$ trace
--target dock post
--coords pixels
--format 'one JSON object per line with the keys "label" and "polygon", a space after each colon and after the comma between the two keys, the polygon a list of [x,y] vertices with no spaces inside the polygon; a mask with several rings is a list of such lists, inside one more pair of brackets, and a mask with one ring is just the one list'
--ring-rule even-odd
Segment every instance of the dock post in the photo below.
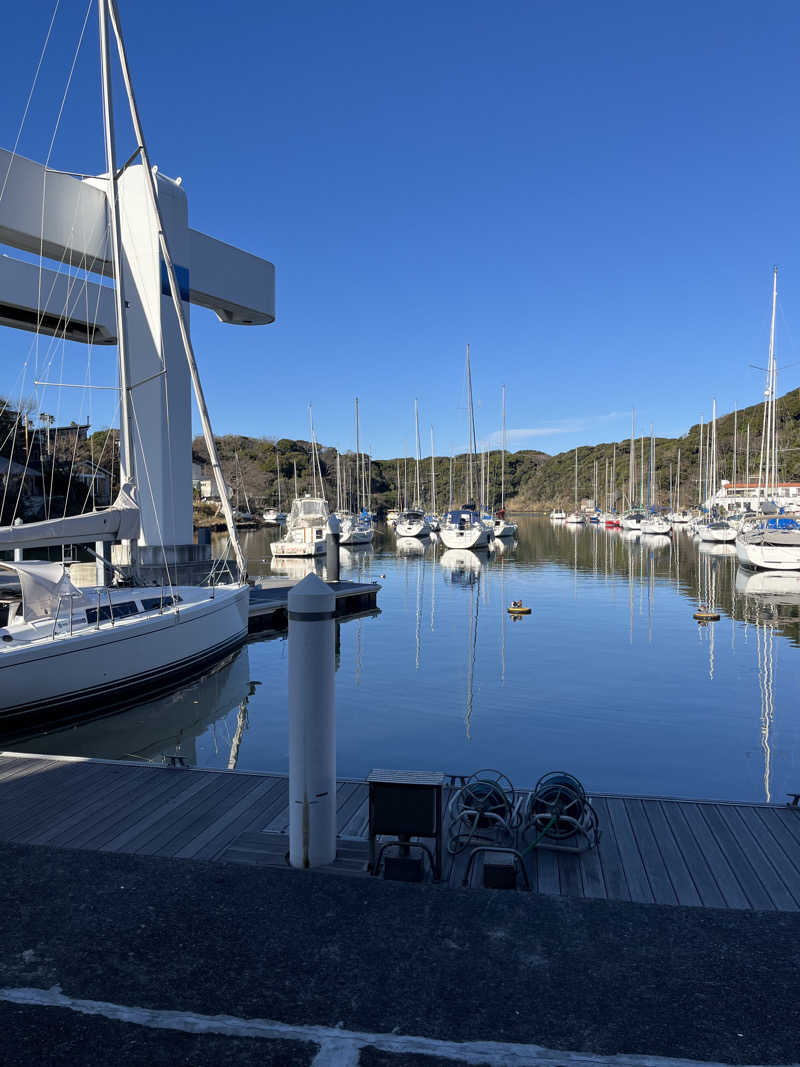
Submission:
{"label": "dock post", "polygon": [[291,867],[306,868],[332,863],[336,855],[336,786],[334,661],[335,593],[317,575],[310,573],[288,593],[289,806],[289,856]]}
{"label": "dock post", "polygon": [[328,581],[339,581],[339,555],[340,533],[341,525],[337,515],[331,514],[328,519],[326,530],[326,546],[327,550],[326,571]]}

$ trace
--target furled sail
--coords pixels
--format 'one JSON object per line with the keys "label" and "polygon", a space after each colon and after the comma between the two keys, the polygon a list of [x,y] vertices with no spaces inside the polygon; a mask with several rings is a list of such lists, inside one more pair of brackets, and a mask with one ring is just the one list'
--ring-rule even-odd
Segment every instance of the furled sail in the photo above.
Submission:
{"label": "furled sail", "polygon": [[139,538],[140,514],[133,484],[124,484],[114,502],[108,509],[20,525],[0,527],[0,549],[45,547],[101,541],[129,540]]}

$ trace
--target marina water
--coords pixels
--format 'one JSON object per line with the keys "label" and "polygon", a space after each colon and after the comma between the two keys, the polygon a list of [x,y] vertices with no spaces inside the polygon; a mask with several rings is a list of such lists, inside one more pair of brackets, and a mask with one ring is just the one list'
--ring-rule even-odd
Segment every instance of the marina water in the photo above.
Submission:
{"label": "marina water", "polygon": [[[379,613],[337,624],[337,774],[359,778],[378,766],[466,773],[482,767],[498,767],[520,786],[532,786],[542,773],[559,768],[575,773],[591,791],[782,802],[787,791],[800,790],[800,650],[800,575],[766,576],[739,569],[732,547],[720,545],[705,553],[683,532],[670,538],[645,538],[595,526],[573,527],[540,518],[521,518],[518,540],[493,553],[446,552],[436,541],[399,541],[381,526],[372,546],[341,551],[341,578],[380,582]],[[279,772],[288,771],[286,635],[256,638],[206,677],[169,696],[135,709],[24,741],[20,750],[142,761],[177,755],[198,766]],[[323,562],[270,560],[269,541],[279,534],[275,530],[246,533],[242,539],[251,574],[302,576],[312,567],[324,574]],[[721,621],[702,626],[691,618],[698,604],[714,602]],[[511,600],[522,600],[533,612],[516,620],[506,612]]]}

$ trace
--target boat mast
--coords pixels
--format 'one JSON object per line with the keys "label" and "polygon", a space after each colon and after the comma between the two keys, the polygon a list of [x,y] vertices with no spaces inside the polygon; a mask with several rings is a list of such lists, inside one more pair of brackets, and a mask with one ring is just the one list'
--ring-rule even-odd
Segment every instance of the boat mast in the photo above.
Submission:
{"label": "boat mast", "polygon": [[[151,207],[158,226],[158,240],[171,296],[195,394],[205,442],[220,498],[228,532],[242,580],[246,574],[246,561],[240,544],[222,471],[182,303],[180,291],[160,209],[154,171],[152,167],[134,94],[117,7],[116,0],[99,0],[99,11],[102,37],[108,11],[116,40],[121,72],[127,95],[137,148],[136,152],[140,155]],[[126,408],[124,400],[120,408]]]}
{"label": "boat mast", "polygon": [[121,248],[117,169],[113,112],[111,68],[108,37],[108,20],[106,0],[98,0],[104,132],[106,163],[108,174],[107,194],[111,227],[111,245],[114,282],[115,315],[116,319],[120,392],[120,486],[131,480],[135,466],[130,407],[128,347]]}
{"label": "boat mast", "polygon": [[476,447],[472,391],[470,357],[470,344],[466,345],[466,363],[468,398],[468,436],[469,440],[468,457],[468,496],[469,504],[473,502],[474,491],[473,486],[473,459]]}
{"label": "boat mast", "polygon": [[632,407],[632,424],[630,446],[629,481],[629,503],[632,511],[634,508],[633,496],[635,483],[635,409]]}
{"label": "boat mast", "polygon": [[451,449],[449,469],[449,510],[452,510],[453,506],[453,453]]}
{"label": "boat mast", "polygon": [[733,457],[732,466],[732,481],[734,489],[734,498],[736,495],[736,490],[738,471],[737,457],[738,429],[738,410],[735,408],[734,415]]}
{"label": "boat mast", "polygon": [[681,460],[681,451],[679,447],[677,455],[676,489],[676,500],[675,511],[679,513],[680,511],[680,482]]}
{"label": "boat mast", "polygon": [[419,429],[418,403],[415,397],[415,424],[416,444],[415,467],[415,495],[414,508],[422,508],[420,474],[420,453],[421,455]]}
{"label": "boat mast", "polygon": [[360,483],[361,479],[360,474],[360,458],[359,421],[359,409],[358,398],[356,395],[355,400],[356,445],[356,512],[360,514],[361,506],[361,488]]}
{"label": "boat mast", "polygon": [[278,501],[278,511],[280,514],[281,508],[281,491],[280,468],[277,447],[275,452],[276,464],[277,481]]}
{"label": "boat mast", "polygon": [[640,509],[644,507],[644,434],[642,434],[640,440],[640,486],[639,503]]}
{"label": "boat mast", "polygon": [[698,470],[699,500],[699,505],[702,511],[704,501],[703,486],[703,445],[704,419],[701,414],[700,425],[699,463]]}
{"label": "boat mast", "polygon": [[616,444],[614,441],[612,452],[612,468],[611,483],[610,510],[616,514],[616,474],[615,470],[616,450]]}
{"label": "boat mast", "polygon": [[575,453],[575,476],[574,480],[575,512],[576,516],[578,513],[578,449],[576,446]]}
{"label": "boat mast", "polygon": [[431,440],[431,497],[432,513],[436,515],[436,498],[435,475],[434,448],[434,428],[431,424],[430,430]]}
{"label": "boat mast", "polygon": [[[712,429],[710,459],[710,498],[712,502],[715,501],[717,473],[717,444],[716,421],[716,397],[712,398]],[[715,506],[713,502],[711,507]]]}
{"label": "boat mast", "polygon": [[502,385],[502,420],[501,443],[501,509],[504,513],[504,474],[505,462],[506,440],[506,422],[505,385]]}

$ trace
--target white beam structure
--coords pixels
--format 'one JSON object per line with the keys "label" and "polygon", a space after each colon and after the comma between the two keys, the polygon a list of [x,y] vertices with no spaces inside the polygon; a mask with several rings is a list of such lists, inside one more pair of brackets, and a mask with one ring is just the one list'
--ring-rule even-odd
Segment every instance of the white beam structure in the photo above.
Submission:
{"label": "white beam structure", "polygon": [[[142,164],[124,166],[118,180],[124,297],[126,304],[130,405],[135,456],[125,464],[136,485],[141,516],[139,546],[165,550],[170,563],[180,548],[192,545],[191,396],[189,372],[158,239],[158,229]],[[107,176],[75,177],[0,149],[0,174],[9,176],[0,206],[0,243],[56,261],[60,269],[43,268],[46,278],[40,286],[38,266],[0,256],[0,324],[73,338],[107,344],[117,342],[112,289],[92,282],[89,306],[97,299],[97,323],[86,323],[69,303],[73,282],[64,265],[111,277]],[[211,308],[223,324],[262,325],[275,321],[273,264],[189,227],[187,197],[180,180],[169,179],[154,168],[159,207],[188,321],[189,304]],[[52,291],[45,309],[38,306],[40,294]]]}

